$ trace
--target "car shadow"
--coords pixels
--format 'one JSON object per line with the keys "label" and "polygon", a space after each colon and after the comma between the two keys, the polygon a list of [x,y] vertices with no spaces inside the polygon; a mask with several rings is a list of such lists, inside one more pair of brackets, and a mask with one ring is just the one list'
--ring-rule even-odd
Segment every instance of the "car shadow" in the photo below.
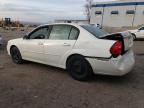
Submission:
{"label": "car shadow", "polygon": [[[133,71],[123,76],[112,76],[104,75],[100,75],[96,74],[98,75],[93,75],[89,80],[85,81],[82,82],[91,83],[95,83],[97,82],[110,83],[116,84],[129,83],[134,81],[132,80],[134,76],[135,72],[134,71],[136,70],[133,70]],[[68,74],[68,72],[64,69],[59,68],[47,65],[37,63],[28,61],[25,61],[25,64],[34,66],[35,67],[48,70],[49,71],[55,72],[61,74],[67,74],[66,76],[68,77],[70,76],[67,76]],[[73,80],[75,79],[70,78]]]}
{"label": "car shadow", "polygon": [[144,38],[138,38],[133,41],[144,41]]}
{"label": "car shadow", "polygon": [[28,65],[29,65],[39,68],[43,69],[52,70],[58,72],[56,71],[66,72],[66,70],[61,68],[56,67],[44,64],[34,62],[30,61],[26,61],[26,59],[23,64]]}
{"label": "car shadow", "polygon": [[131,73],[126,74],[128,75],[120,76],[115,76],[101,75],[94,75],[92,79],[91,78],[90,82],[102,82],[115,83],[119,83],[131,81],[130,80],[131,75],[132,77]]}

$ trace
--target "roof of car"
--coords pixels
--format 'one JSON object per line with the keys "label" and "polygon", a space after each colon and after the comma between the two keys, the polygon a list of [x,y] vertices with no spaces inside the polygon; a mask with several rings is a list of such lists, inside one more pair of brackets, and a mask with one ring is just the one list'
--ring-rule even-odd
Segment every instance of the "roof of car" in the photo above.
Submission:
{"label": "roof of car", "polygon": [[[71,25],[77,27],[79,27],[79,24],[73,23],[51,23],[49,24],[43,24],[38,26],[34,29],[32,31],[40,27],[42,27],[52,25]],[[30,33],[29,31],[28,35]]]}
{"label": "roof of car", "polygon": [[84,25],[97,25],[95,24],[83,24],[71,23],[52,23],[48,24],[44,24],[37,27],[52,25],[71,25],[76,27]]}
{"label": "roof of car", "polygon": [[39,25],[41,26],[52,25],[69,25],[78,26],[80,24],[72,23],[52,23],[48,24]]}

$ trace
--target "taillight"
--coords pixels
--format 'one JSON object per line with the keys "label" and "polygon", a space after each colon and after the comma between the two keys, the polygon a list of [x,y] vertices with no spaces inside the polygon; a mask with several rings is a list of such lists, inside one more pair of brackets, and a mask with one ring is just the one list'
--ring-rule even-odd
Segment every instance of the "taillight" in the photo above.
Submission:
{"label": "taillight", "polygon": [[122,51],[122,43],[119,41],[118,41],[114,43],[110,50],[110,52],[114,58],[119,57],[117,56],[121,55]]}

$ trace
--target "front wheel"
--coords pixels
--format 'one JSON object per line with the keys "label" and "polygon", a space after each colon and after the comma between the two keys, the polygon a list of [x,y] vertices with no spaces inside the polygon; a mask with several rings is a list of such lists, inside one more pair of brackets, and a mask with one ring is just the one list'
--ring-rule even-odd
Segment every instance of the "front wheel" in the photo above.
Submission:
{"label": "front wheel", "polygon": [[23,63],[23,60],[20,53],[19,49],[16,47],[12,47],[10,50],[10,52],[12,59],[14,63],[19,64]]}
{"label": "front wheel", "polygon": [[136,40],[136,35],[132,33],[133,39],[134,40]]}
{"label": "front wheel", "polygon": [[70,75],[75,79],[80,81],[84,81],[89,79],[92,75],[93,72],[91,67],[87,60],[85,60],[85,58],[81,56],[74,56],[70,58],[67,63],[67,69]]}

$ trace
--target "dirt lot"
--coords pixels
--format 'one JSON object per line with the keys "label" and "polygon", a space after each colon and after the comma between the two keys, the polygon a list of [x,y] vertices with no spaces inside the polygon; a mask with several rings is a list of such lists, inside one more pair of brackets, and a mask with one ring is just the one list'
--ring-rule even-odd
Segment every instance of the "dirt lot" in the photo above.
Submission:
{"label": "dirt lot", "polygon": [[[52,67],[31,62],[27,62],[21,65],[14,64],[11,59],[7,54],[5,46],[0,49],[0,108],[144,108],[144,41],[134,41],[134,49],[136,57],[136,63],[135,67],[133,71],[127,75],[122,77],[115,77],[95,75],[93,79],[87,82],[81,82],[74,80],[69,76],[65,70],[59,69]],[[24,31],[0,31],[5,40],[5,44],[9,39],[20,37],[24,34]]]}

